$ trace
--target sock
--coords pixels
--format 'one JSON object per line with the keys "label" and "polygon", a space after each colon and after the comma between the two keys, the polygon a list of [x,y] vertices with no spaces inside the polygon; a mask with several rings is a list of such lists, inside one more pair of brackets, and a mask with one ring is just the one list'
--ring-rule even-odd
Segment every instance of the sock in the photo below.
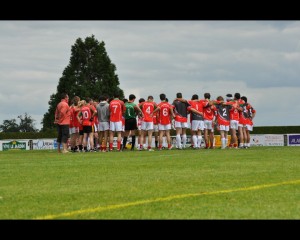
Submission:
{"label": "sock", "polygon": [[134,149],[136,140],[136,136],[134,136],[136,135],[132,136],[132,145],[131,149]]}
{"label": "sock", "polygon": [[226,146],[225,138],[221,138],[222,148],[225,148]]}
{"label": "sock", "polygon": [[127,138],[128,137],[124,137],[123,140],[123,148],[126,148]]}
{"label": "sock", "polygon": [[202,136],[198,136],[198,140],[197,145],[198,148],[201,148]]}
{"label": "sock", "polygon": [[180,148],[181,146],[181,139],[180,134],[177,134],[176,137],[176,147]]}
{"label": "sock", "polygon": [[183,136],[182,134],[183,147],[185,148],[186,147],[187,137],[185,133]]}
{"label": "sock", "polygon": [[198,139],[197,141],[197,136],[195,135],[192,136],[193,142],[195,147],[197,147],[197,143]]}

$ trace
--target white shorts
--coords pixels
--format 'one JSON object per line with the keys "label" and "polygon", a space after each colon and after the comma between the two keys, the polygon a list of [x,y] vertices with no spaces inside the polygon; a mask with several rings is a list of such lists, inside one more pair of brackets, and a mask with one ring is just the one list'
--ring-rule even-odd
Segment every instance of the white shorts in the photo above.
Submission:
{"label": "white shorts", "polygon": [[219,130],[222,131],[227,131],[228,133],[229,129],[229,125],[227,126],[223,125],[219,125]]}
{"label": "white shorts", "polygon": [[171,128],[171,124],[164,125],[160,124],[159,123],[158,127],[160,131],[165,130],[170,130]]}
{"label": "white shorts", "polygon": [[109,122],[102,122],[98,123],[98,131],[105,131],[109,130]]}
{"label": "white shorts", "polygon": [[237,130],[238,129],[239,121],[235,120],[230,120],[230,129],[236,129]]}
{"label": "white shorts", "polygon": [[193,131],[204,130],[204,121],[202,120],[192,120],[191,129]]}
{"label": "white shorts", "polygon": [[141,130],[148,131],[149,130],[153,130],[154,126],[153,128],[153,122],[147,122],[143,121],[141,126]]}
{"label": "white shorts", "polygon": [[246,124],[246,127],[248,131],[253,131],[253,125]]}
{"label": "white shorts", "polygon": [[79,127],[71,127],[73,128],[69,128],[69,134],[71,135],[72,134],[79,133]]}
{"label": "white shorts", "polygon": [[211,120],[204,120],[204,128],[209,130],[213,130],[213,125],[212,127],[213,121]]}
{"label": "white shorts", "polygon": [[159,131],[158,126],[158,124],[154,125],[153,128],[154,132],[158,132]]}
{"label": "white shorts", "polygon": [[175,120],[175,128],[187,128],[188,126],[187,122],[180,122]]}
{"label": "white shorts", "polygon": [[110,121],[110,130],[114,132],[116,131],[119,132],[117,131],[122,131],[123,127],[122,125],[122,121],[116,122],[114,122]]}

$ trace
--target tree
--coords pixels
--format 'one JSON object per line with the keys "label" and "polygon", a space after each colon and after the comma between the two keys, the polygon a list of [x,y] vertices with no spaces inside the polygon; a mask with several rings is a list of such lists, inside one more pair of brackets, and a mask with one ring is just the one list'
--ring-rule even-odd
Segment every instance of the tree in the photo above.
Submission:
{"label": "tree", "polygon": [[0,130],[3,132],[19,132],[19,127],[17,123],[16,124],[16,119],[12,119],[10,120],[4,120],[2,125],[0,125]]}
{"label": "tree", "polygon": [[30,116],[26,113],[25,114],[24,119],[22,115],[18,116],[18,117],[20,120],[20,124],[17,124],[17,123],[16,119],[6,120],[4,120],[2,125],[0,125],[0,130],[3,132],[35,132],[39,131],[35,128],[34,124],[35,120]]}
{"label": "tree", "polygon": [[19,131],[22,132],[37,132],[37,130],[34,125],[34,121],[36,121],[30,117],[32,116],[28,116],[28,115],[26,112],[24,117],[24,119],[22,115],[18,116],[19,120],[20,118]]}
{"label": "tree", "polygon": [[93,35],[90,37],[86,37],[84,41],[80,38],[77,39],[75,43],[71,48],[71,57],[68,65],[64,70],[62,76],[59,80],[56,93],[50,96],[49,107],[48,112],[44,114],[42,122],[43,126],[42,130],[51,129],[55,127],[54,122],[54,115],[57,104],[61,101],[60,96],[63,92],[67,92],[71,100],[74,96],[78,96],[82,99],[89,97],[98,101],[100,95],[105,94],[111,97],[115,96],[117,94],[122,98],[124,98],[124,92],[119,87],[119,82],[118,75],[115,74],[116,66],[111,61],[106,51],[104,42],[98,42]]}

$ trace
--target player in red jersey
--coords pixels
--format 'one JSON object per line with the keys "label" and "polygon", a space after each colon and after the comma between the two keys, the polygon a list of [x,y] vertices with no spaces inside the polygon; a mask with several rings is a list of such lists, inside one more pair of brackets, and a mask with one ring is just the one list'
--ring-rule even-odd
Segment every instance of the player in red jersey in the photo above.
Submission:
{"label": "player in red jersey", "polygon": [[[152,144],[152,135],[154,127],[153,118],[153,112],[157,107],[156,103],[152,100],[154,100],[153,96],[148,96],[148,97],[147,101],[141,103],[139,106],[142,111],[144,117],[143,118],[142,126],[141,127],[142,131],[141,138],[141,142],[144,142],[144,138],[146,138],[146,134],[147,134],[148,140],[148,151],[153,151],[151,144]],[[141,144],[140,146],[140,150],[142,150],[143,146]]]}
{"label": "player in red jersey", "polygon": [[[141,130],[143,120],[143,116],[140,114],[137,115],[137,120],[138,136],[138,143],[137,148],[138,150],[142,150],[143,149],[139,147],[142,145],[142,147],[145,143],[145,139],[144,138],[142,142],[141,140],[142,136],[142,128]],[[138,106],[140,107],[140,106],[144,101],[145,103],[145,99],[140,97]]]}
{"label": "player in red jersey", "polygon": [[230,115],[230,128],[231,140],[229,146],[230,149],[232,147],[237,148],[238,144],[237,135],[236,131],[238,130],[239,116],[238,106],[237,102],[233,100],[233,98],[232,94],[227,94],[226,97],[227,104],[234,106],[231,108],[229,113]]}
{"label": "player in red jersey", "polygon": [[245,102],[243,105],[242,119],[243,127],[244,144],[243,147],[245,148],[249,148],[250,146],[250,131],[254,130],[253,129],[253,123],[252,119],[254,118],[256,114],[256,110],[247,102],[247,98],[246,96],[242,96],[241,99]]}
{"label": "player in red jersey", "polygon": [[90,104],[83,100],[81,109],[78,115],[77,116],[78,120],[82,123],[83,127],[83,140],[82,142],[84,151],[86,152],[88,151],[87,146],[87,141],[89,138],[90,151],[94,151],[94,147],[93,130],[92,125],[93,127],[93,117],[98,113],[94,109]]}
{"label": "player in red jersey", "polygon": [[166,101],[166,95],[162,93],[160,96],[161,103],[158,104],[156,109],[154,110],[153,114],[155,114],[155,112],[159,111],[159,132],[160,130],[159,137],[159,149],[160,151],[162,149],[163,137],[165,133],[167,139],[168,149],[171,150],[172,148],[170,135],[171,123],[171,116],[174,117],[175,117],[172,106],[167,102]]}
{"label": "player in red jersey", "polygon": [[69,130],[70,132],[70,138],[71,152],[76,152],[77,150],[77,143],[79,136],[79,128],[80,124],[78,121],[77,116],[80,110],[79,106],[78,108],[78,103],[80,100],[81,99],[77,96],[76,96],[72,99],[72,103],[73,103],[70,108],[71,112],[70,126]]}
{"label": "player in red jersey", "polygon": [[[200,100],[199,102],[199,98],[197,94],[194,94],[189,102],[190,106],[188,109],[190,112],[191,127],[192,137],[193,148],[195,149],[199,149],[201,148],[202,136],[202,131],[204,131],[204,129],[203,108],[207,106],[208,105],[208,101],[204,101]],[[199,113],[196,112],[191,109],[196,109]]]}
{"label": "player in red jersey", "polygon": [[213,123],[215,119],[215,112],[216,108],[215,106],[211,104],[210,97],[211,97],[210,93],[205,93],[204,96],[205,100],[209,102],[209,104],[205,107],[203,109],[204,127],[204,135],[206,147],[205,147],[206,149],[210,148],[213,149],[214,147],[214,127]]}
{"label": "player in red jersey", "polygon": [[115,131],[117,134],[117,150],[120,151],[121,149],[121,144],[122,136],[121,138],[122,124],[122,118],[125,113],[126,109],[124,102],[119,99],[119,94],[116,94],[113,100],[109,103],[110,115],[110,125],[109,148],[111,152],[113,149],[113,139]]}
{"label": "player in red jersey", "polygon": [[235,93],[234,95],[234,99],[237,105],[237,108],[239,112],[239,117],[238,132],[239,144],[239,148],[243,148],[244,144],[242,143],[244,143],[244,139],[243,124],[244,123],[240,122],[242,111],[243,113],[243,109],[242,107],[245,102],[240,98],[240,93]]}

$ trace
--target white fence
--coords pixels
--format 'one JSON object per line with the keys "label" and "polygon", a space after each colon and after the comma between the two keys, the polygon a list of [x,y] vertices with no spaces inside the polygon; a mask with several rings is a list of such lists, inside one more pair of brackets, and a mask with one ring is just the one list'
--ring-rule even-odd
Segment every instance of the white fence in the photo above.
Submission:
{"label": "white fence", "polygon": [[[52,138],[47,138],[45,139],[21,139],[13,140],[15,139],[0,140],[0,151],[21,149],[19,150],[44,150],[48,149],[50,150],[57,149],[57,143],[56,139]],[[251,135],[250,145],[253,146],[300,146],[300,134],[260,134],[256,135]],[[215,137],[215,145],[218,147],[220,143],[219,138],[221,137],[217,134]],[[191,136],[187,136],[187,144],[189,147]],[[176,137],[172,135],[172,142],[174,146]],[[114,139],[114,147],[116,147],[116,136]],[[154,138],[153,136],[152,146],[154,146]],[[131,143],[131,138],[128,138],[128,142]],[[136,142],[137,144],[137,139]]]}

